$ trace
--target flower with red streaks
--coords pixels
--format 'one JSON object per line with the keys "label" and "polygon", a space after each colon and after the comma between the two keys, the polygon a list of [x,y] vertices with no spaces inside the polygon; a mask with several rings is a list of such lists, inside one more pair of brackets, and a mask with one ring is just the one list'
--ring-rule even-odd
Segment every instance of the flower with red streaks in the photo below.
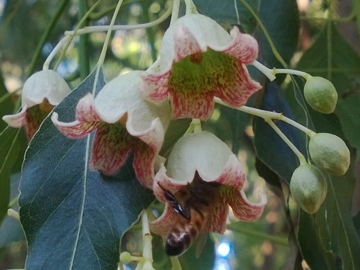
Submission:
{"label": "flower with red streaks", "polygon": [[249,97],[255,92],[261,88],[260,84],[251,79],[245,65],[251,64],[256,58],[258,53],[258,44],[252,36],[240,33],[236,26],[229,33],[213,20],[200,14],[192,14],[181,17],[165,32],[160,49],[160,57],[144,75],[144,79],[148,84],[146,95],[155,102],[162,101],[170,96],[174,118],[198,118],[205,121],[211,114],[214,104],[213,97],[217,96],[230,106],[237,107],[244,105]]}
{"label": "flower with red streaks", "polygon": [[35,73],[26,80],[22,90],[22,109],[19,113],[12,115],[7,115],[2,118],[11,127],[19,128],[24,125],[28,139],[30,140],[38,129],[45,118],[55,106],[59,104],[63,99],[63,98],[69,94],[71,90],[63,78],[55,72],[51,70],[43,70]]}
{"label": "flower with red streaks", "polygon": [[125,162],[131,152],[134,152],[134,159],[133,164],[137,177],[144,186],[148,188],[152,188],[154,173],[154,162],[161,147],[164,139],[164,134],[170,119],[170,107],[167,101],[160,104],[154,104],[148,101],[144,100],[141,94],[141,89],[145,86],[137,70],[132,72],[119,76],[108,83],[104,87],[94,99],[92,94],[88,94],[79,101],[76,108],[76,120],[70,123],[59,122],[57,113],[53,113],[52,120],[61,133],[70,138],[81,138],[96,130],[92,150],[90,162],[90,167],[95,170],[99,170],[108,175],[112,175],[116,173]]}
{"label": "flower with red streaks", "polygon": [[[248,221],[253,221],[259,218],[262,213],[267,200],[264,194],[260,194],[260,201],[256,203],[249,202],[242,188],[245,180],[244,170],[243,166],[237,158],[230,150],[227,145],[214,135],[208,132],[203,131],[184,135],[175,145],[168,159],[167,170],[163,165],[154,178],[153,190],[156,197],[162,202],[166,204],[164,212],[160,217],[151,223],[151,228],[153,232],[164,237],[168,236],[174,226],[180,222],[186,225],[186,215],[190,216],[199,212],[207,207],[208,216],[202,213],[203,219],[207,219],[208,227],[202,225],[197,229],[201,232],[211,232],[224,233],[227,219],[229,206],[232,208],[234,214],[239,220]],[[177,242],[168,238],[166,244],[176,246]]]}

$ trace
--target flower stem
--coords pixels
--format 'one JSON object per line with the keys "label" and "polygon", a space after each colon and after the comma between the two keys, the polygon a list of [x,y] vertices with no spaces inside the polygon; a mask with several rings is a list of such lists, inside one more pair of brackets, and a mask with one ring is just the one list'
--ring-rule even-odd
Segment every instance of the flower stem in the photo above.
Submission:
{"label": "flower stem", "polygon": [[185,1],[186,9],[186,15],[192,14],[192,10],[193,4],[192,0],[183,0]]}
{"label": "flower stem", "polygon": [[189,127],[185,133],[201,132],[202,131],[201,126],[201,121],[198,119],[194,118],[190,124]]}
{"label": "flower stem", "polygon": [[316,133],[304,126],[289,118],[285,116],[281,113],[274,112],[270,112],[268,111],[250,107],[246,106],[244,106],[237,108],[232,107],[223,102],[222,100],[216,97],[214,99],[216,103],[244,112],[249,114],[263,118],[266,122],[266,119],[273,119],[283,121],[291,125],[305,133],[307,136],[311,137],[315,135]]}
{"label": "flower stem", "polygon": [[119,0],[117,5],[116,7],[110,23],[109,28],[107,32],[100,56],[98,61],[96,71],[95,78],[93,86],[93,90],[92,92],[94,96],[95,94],[96,88],[98,80],[100,70],[103,64],[106,54],[107,50],[111,35],[112,30],[115,23],[115,21],[119,11],[122,4],[123,0]]}
{"label": "flower stem", "polygon": [[180,0],[173,0],[172,14],[170,24],[171,25],[178,19],[179,13],[180,4]]}
{"label": "flower stem", "polygon": [[20,217],[18,212],[10,208],[9,210],[8,208],[7,215],[11,217],[12,217],[17,220],[20,221]]}
{"label": "flower stem", "polygon": [[[169,17],[172,12],[172,10],[170,7],[162,16],[155,20],[151,22],[142,24],[126,25],[114,25],[112,28],[113,31],[122,30],[130,30],[148,28],[153,26],[159,24],[164,21]],[[65,36],[72,35],[80,35],[97,32],[101,32],[108,31],[110,27],[111,26],[105,25],[107,26],[91,26],[85,27],[76,31],[65,31]]]}
{"label": "flower stem", "polygon": [[172,269],[170,270],[182,270],[181,264],[180,263],[178,259],[178,257],[170,257],[172,264]]}
{"label": "flower stem", "polygon": [[297,75],[303,77],[307,80],[311,78],[312,76],[309,74],[301,71],[289,69],[275,69],[277,68],[270,69],[265,66],[259,62],[255,60],[253,63],[253,66],[257,68],[260,71],[271,81],[275,80],[276,76],[274,75],[279,74],[288,74]]}
{"label": "flower stem", "polygon": [[306,163],[306,160],[302,153],[296,148],[296,147],[286,136],[275,124],[271,119],[267,118],[268,119],[264,119],[273,129],[280,137],[290,148],[295,154],[298,158],[300,162],[300,164],[302,164]]}

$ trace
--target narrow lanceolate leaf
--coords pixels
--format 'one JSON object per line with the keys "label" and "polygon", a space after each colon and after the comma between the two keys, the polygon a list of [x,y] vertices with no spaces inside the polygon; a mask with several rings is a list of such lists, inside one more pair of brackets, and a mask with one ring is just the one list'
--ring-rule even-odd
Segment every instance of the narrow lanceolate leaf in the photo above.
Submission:
{"label": "narrow lanceolate leaf", "polygon": [[[40,129],[33,139],[26,154],[20,186],[21,193],[20,200],[20,212],[21,220],[28,242],[28,256],[26,262],[26,269],[116,269],[119,256],[119,246],[122,235],[138,218],[140,212],[149,205],[153,198],[152,194],[140,185],[135,176],[130,159],[116,176],[104,177],[100,172],[89,170],[89,156],[91,152],[92,136],[76,140],[69,139],[59,133],[48,117],[44,122]],[[93,88],[94,72],[58,106],[54,109],[59,115],[59,120],[69,122],[75,119],[74,113],[77,101]],[[100,90],[104,84],[101,77],[96,89]]]}
{"label": "narrow lanceolate leaf", "polygon": [[8,127],[0,134],[0,224],[6,215],[8,208],[9,201],[10,197],[10,172],[13,165],[16,161],[20,148],[18,140],[18,135],[20,131],[16,129]]}

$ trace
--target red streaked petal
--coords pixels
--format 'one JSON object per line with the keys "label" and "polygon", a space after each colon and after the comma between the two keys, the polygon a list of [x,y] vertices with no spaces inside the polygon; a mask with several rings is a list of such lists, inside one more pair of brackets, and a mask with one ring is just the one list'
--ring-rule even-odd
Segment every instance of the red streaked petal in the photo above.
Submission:
{"label": "red streaked petal", "polygon": [[81,122],[85,122],[100,121],[100,117],[97,114],[94,108],[94,98],[92,94],[88,93],[84,97],[80,99],[76,107],[76,119]]}
{"label": "red streaked petal", "polygon": [[244,221],[254,221],[258,219],[261,215],[263,213],[264,207],[267,201],[265,194],[260,194],[260,201],[257,203],[253,203],[248,200],[243,190],[239,191],[228,187],[221,190],[221,194],[227,201],[232,209],[234,214],[237,219]]}
{"label": "red streaked petal", "polygon": [[155,157],[157,153],[154,152],[154,150],[143,142],[139,140],[137,140],[136,147],[134,147],[134,159],[133,164],[135,171],[137,177],[141,183],[141,184],[147,188],[152,189],[153,185],[154,173],[154,167]]}
{"label": "red streaked petal", "polygon": [[147,87],[143,87],[141,90],[143,91],[144,95],[150,99],[155,102],[160,102],[164,100],[168,97],[168,88],[167,83],[168,77],[170,73],[170,70],[169,70],[163,74],[153,74],[149,72],[149,73],[141,75],[141,76],[146,84],[147,82]]}
{"label": "red streaked petal", "polygon": [[90,165],[92,169],[101,171],[107,175],[112,175],[116,173],[124,163],[128,157],[132,149],[133,143],[133,139],[128,133],[124,127],[120,123],[112,124],[103,123],[99,124],[96,132],[92,150]]}
{"label": "red streaked petal", "polygon": [[211,115],[214,105],[214,100],[213,102],[214,94],[212,93],[190,93],[192,94],[187,93],[177,92],[172,89],[169,89],[171,94],[173,114],[173,118],[197,118],[201,120],[206,120]]}
{"label": "red streaked petal", "polygon": [[258,44],[256,40],[250,35],[246,34],[242,34],[237,27],[235,27],[231,30],[230,34],[233,38],[232,42],[227,46],[229,47],[222,52],[227,53],[237,58],[242,63],[247,65],[253,63],[254,60],[256,60],[258,53]]}
{"label": "red streaked petal", "polygon": [[175,61],[178,61],[187,56],[194,54],[198,52],[201,52],[201,49],[196,38],[195,38],[189,30],[185,25],[180,24],[180,25],[176,27],[174,34],[174,45],[175,57]]}
{"label": "red streaked petal", "polygon": [[226,103],[234,107],[239,107],[245,105],[248,99],[252,94],[261,89],[261,85],[257,82],[251,79],[245,66],[243,66],[240,61],[236,66],[237,70],[235,73],[236,75],[235,80],[231,82],[228,82],[224,85],[217,87],[216,95]]}
{"label": "red streaked petal", "polygon": [[169,232],[174,225],[178,218],[179,214],[174,211],[171,206],[167,203],[166,203],[164,211],[161,216],[157,219],[151,222],[150,223],[150,229],[152,232],[165,238],[168,236]]}
{"label": "red streaked petal", "polygon": [[167,200],[164,195],[164,191],[162,187],[173,194],[177,192],[182,188],[187,185],[187,182],[177,181],[176,180],[171,178],[166,175],[166,170],[163,164],[162,164],[154,179],[153,188],[154,195],[161,201],[163,202],[167,202]]}
{"label": "red streaked petal", "polygon": [[216,182],[220,183],[225,186],[228,186],[236,190],[240,190],[243,186],[245,179],[244,167],[243,167],[242,163],[240,163],[235,155],[231,155],[225,166],[223,171],[219,178],[215,179],[214,182]]}
{"label": "red streaked petal", "polygon": [[81,138],[87,135],[92,131],[97,128],[100,123],[101,122],[80,122],[77,120],[74,121],[69,123],[62,122],[58,120],[58,113],[54,112],[51,117],[51,119],[59,131],[64,135],[70,138],[75,139]]}
{"label": "red streaked petal", "polygon": [[211,224],[209,230],[211,232],[216,232],[220,234],[223,234],[226,229],[226,225],[229,209],[228,205],[226,202],[225,198],[221,197],[220,197],[217,202],[215,202],[211,218]]}

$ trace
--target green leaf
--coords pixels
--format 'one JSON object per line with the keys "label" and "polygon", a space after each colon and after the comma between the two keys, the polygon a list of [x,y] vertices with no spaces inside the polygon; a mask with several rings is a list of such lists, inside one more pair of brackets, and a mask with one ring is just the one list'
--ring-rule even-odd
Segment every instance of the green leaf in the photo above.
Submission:
{"label": "green leaf", "polygon": [[[220,23],[235,24],[239,24],[247,34],[253,32],[256,25],[256,20],[245,6],[239,1],[230,0],[218,1],[194,0],[195,5],[200,13],[210,17]],[[246,0],[246,1],[256,13],[258,9],[260,0]]]}
{"label": "green leaf", "polygon": [[[116,269],[119,258],[119,245],[123,234],[137,219],[142,210],[148,206],[155,198],[150,191],[141,186],[134,172],[130,158],[116,176],[106,177],[98,171],[91,171],[88,166],[93,136],[88,136],[82,139],[74,140],[69,139],[59,133],[48,116],[34,137],[26,154],[20,186],[21,194],[19,202],[21,220],[28,242],[28,254],[26,264],[26,269],[53,269],[55,265],[57,269]],[[94,78],[94,72],[59,105],[53,110],[58,113],[61,120],[67,122],[74,120],[75,107],[79,99],[92,89]],[[103,79],[99,77],[99,82],[96,88],[98,92],[103,86]]]}
{"label": "green leaf", "polygon": [[18,154],[20,150],[18,139],[18,135],[21,130],[8,127],[0,135],[0,224],[6,215],[8,207],[10,196],[10,171],[12,167],[16,161]]}
{"label": "green leaf", "polygon": [[[4,221],[1,225],[0,230],[0,250],[9,247],[13,243],[23,241],[25,241],[25,236],[21,226],[20,222],[13,217],[7,216]],[[19,191],[18,187],[19,187],[20,174],[16,174],[11,177],[11,201],[16,200],[19,195]],[[17,202],[11,208],[16,211],[20,210]]]}
{"label": "green leaf", "polygon": [[[288,63],[296,50],[298,42],[299,25],[299,12],[296,0],[274,0],[272,1],[261,1],[259,15],[261,21],[269,34],[271,39],[282,58]],[[263,58],[266,65],[273,67],[282,67],[282,66],[275,56],[271,49],[270,45],[262,31],[259,36],[260,55],[260,59]]]}
{"label": "green leaf", "polygon": [[[285,143],[265,121],[261,118],[257,118],[254,122],[254,131],[255,135],[254,142],[258,158],[281,177],[288,182],[289,182],[293,172],[299,166],[299,161],[297,157]],[[263,101],[260,107],[263,110],[279,112],[290,118],[293,118],[293,114],[281,92],[275,83],[268,83],[263,97]],[[304,135],[295,128],[283,122],[279,121],[275,123],[280,129],[304,155],[306,152]]]}
{"label": "green leaf", "polygon": [[335,113],[339,116],[345,136],[349,139],[351,145],[357,148],[358,158],[360,151],[360,142],[358,134],[358,130],[360,130],[360,120],[358,112],[360,101],[360,94],[358,90],[360,79],[360,58],[352,48],[342,37],[332,25],[328,25],[330,32],[325,28],[318,37],[312,47],[306,51],[298,64],[298,69],[308,72],[314,76],[320,76],[329,79],[333,83],[339,93],[339,98]]}
{"label": "green leaf", "polygon": [[[10,100],[10,96],[6,97],[9,93],[6,88],[2,74],[0,69],[0,101],[1,99],[0,106],[0,118],[1,118],[5,115],[13,113],[14,107],[14,105],[11,99]],[[3,131],[7,125],[5,121],[1,120],[0,121],[0,131]]]}

